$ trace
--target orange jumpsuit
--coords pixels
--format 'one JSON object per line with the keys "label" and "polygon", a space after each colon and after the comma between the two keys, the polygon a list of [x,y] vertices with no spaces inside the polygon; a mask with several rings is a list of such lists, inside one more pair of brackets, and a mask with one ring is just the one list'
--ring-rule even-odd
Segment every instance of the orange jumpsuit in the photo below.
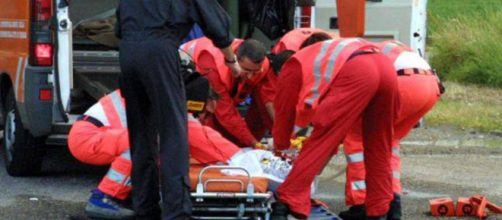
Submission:
{"label": "orange jumpsuit", "polygon": [[[269,83],[266,74],[269,67],[268,59],[265,59],[262,72],[257,73],[254,77],[248,80],[236,80],[232,75],[231,71],[224,63],[223,54],[206,38],[200,38],[188,42],[182,45],[180,48],[190,54],[196,64],[197,69],[200,73],[208,78],[211,86],[216,92],[220,96],[214,113],[209,117],[204,119],[203,123],[215,129],[228,139],[240,146],[243,147],[252,145],[253,140],[260,140],[268,129],[269,131],[272,127],[272,120],[269,116],[265,107],[265,103],[273,101],[273,96],[263,89],[263,85]],[[236,106],[245,100],[249,95],[253,100],[245,118],[241,116]],[[231,47],[235,50],[242,42],[242,40],[235,40]]]}
{"label": "orange jumpsuit", "polygon": [[[84,113],[83,117],[74,124],[70,131],[68,139],[68,145],[72,155],[82,162],[95,165],[104,165],[111,164],[110,169],[98,186],[98,189],[106,194],[118,199],[123,199],[127,198],[131,190],[130,173],[131,175],[131,162],[130,158],[128,134],[124,102],[118,89],[100,99],[97,103]],[[226,162],[241,149],[229,141],[223,138],[220,134],[209,127],[203,125],[189,113],[188,120],[188,134],[190,154],[195,159],[204,164],[219,162]]]}
{"label": "orange jumpsuit", "polygon": [[[438,84],[438,79],[431,69],[427,62],[411,49],[402,43],[394,41],[387,41],[378,45],[384,54],[391,60],[398,74],[399,109],[394,126],[394,135],[392,141],[392,157],[391,164],[393,180],[393,189],[394,193],[400,194],[402,190],[400,179],[400,159],[399,155],[400,147],[400,140],[406,136],[418,122],[434,105],[438,101],[440,94]],[[344,141],[344,151],[346,155],[347,163],[345,195],[346,194],[345,200],[347,205],[359,205],[364,204],[366,193],[365,175],[366,175],[365,169],[361,128],[361,120],[349,134]]]}
{"label": "orange jumpsuit", "polygon": [[393,134],[393,121],[395,116],[397,103],[397,85],[395,71],[388,59],[384,55],[374,52],[375,46],[361,39],[347,38],[348,39],[328,40],[314,44],[299,51],[285,63],[279,76],[274,104],[276,115],[273,132],[275,146],[278,150],[289,148],[289,140],[295,127],[304,127],[312,124],[314,128],[311,136],[306,141],[289,175],[277,191],[280,201],[287,204],[291,211],[304,217],[308,216],[310,209],[310,187],[314,178],[337,150],[338,146],[343,140],[358,118],[363,117],[364,125],[362,129],[365,139],[365,162],[368,166],[368,193],[366,204],[368,216],[381,216],[387,213],[392,196],[392,182],[390,165],[391,149],[391,142]]}

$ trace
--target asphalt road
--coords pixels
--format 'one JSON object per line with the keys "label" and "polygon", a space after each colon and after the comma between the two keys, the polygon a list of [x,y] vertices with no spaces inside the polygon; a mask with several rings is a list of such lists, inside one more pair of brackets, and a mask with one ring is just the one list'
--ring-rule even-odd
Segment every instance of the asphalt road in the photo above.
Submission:
{"label": "asphalt road", "polygon": [[[431,217],[428,213],[429,209],[428,204],[429,199],[448,196],[456,200],[459,196],[467,197],[477,194],[486,195],[492,201],[502,205],[502,137],[498,134],[479,134],[475,132],[443,129],[419,129],[403,143],[402,158],[402,180],[404,187],[403,197],[404,213],[404,219],[445,219]],[[0,219],[86,219],[83,210],[91,189],[95,188],[106,171],[106,167],[97,167],[84,165],[73,159],[65,148],[55,148],[48,151],[43,168],[43,175],[36,177],[16,178],[8,176],[3,166],[3,151],[0,157]],[[343,170],[345,163],[342,155],[337,155],[324,170],[316,197],[328,203],[336,213],[344,209],[343,184],[345,180]],[[491,215],[490,219],[502,219],[502,216]]]}

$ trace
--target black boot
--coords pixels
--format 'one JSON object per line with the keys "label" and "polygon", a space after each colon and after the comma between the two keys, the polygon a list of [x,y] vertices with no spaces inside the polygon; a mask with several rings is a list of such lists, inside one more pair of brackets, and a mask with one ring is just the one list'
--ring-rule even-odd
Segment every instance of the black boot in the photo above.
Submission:
{"label": "black boot", "polygon": [[402,216],[401,199],[400,195],[396,193],[394,193],[394,197],[390,204],[390,207],[387,216],[387,220],[401,220]]}
{"label": "black boot", "polygon": [[287,205],[283,203],[277,202],[276,202],[272,204],[272,209],[271,220],[287,220],[288,212],[289,214],[289,209]]}
{"label": "black boot", "polygon": [[340,212],[338,216],[344,220],[364,220],[366,217],[365,210],[365,206],[363,205],[353,205],[355,206],[351,206],[348,210]]}

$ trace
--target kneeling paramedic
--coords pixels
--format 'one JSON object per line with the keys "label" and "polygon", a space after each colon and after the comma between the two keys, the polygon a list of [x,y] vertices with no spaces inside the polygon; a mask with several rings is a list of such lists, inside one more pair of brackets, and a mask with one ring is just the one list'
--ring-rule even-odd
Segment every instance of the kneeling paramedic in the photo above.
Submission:
{"label": "kneeling paramedic", "polygon": [[397,104],[397,81],[394,68],[390,62],[373,44],[358,38],[344,38],[320,42],[304,48],[288,59],[280,71],[274,103],[276,118],[274,122],[273,134],[275,147],[280,150],[289,148],[289,140],[296,127],[300,129],[312,124],[313,131],[310,137],[305,141],[292,170],[284,182],[277,190],[278,202],[274,204],[272,218],[277,219],[286,219],[287,213],[301,219],[307,218],[310,211],[310,189],[312,181],[333,155],[337,153],[338,146],[343,140],[358,118],[362,117],[365,149],[365,163],[367,167],[367,183],[368,187],[366,203],[367,219],[384,219],[392,199],[392,181],[390,165],[391,147],[394,120]]}

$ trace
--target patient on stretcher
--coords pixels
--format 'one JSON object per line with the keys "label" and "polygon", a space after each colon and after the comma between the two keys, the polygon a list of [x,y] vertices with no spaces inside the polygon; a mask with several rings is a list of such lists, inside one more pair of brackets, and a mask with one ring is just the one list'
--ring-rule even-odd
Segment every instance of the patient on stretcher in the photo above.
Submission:
{"label": "patient on stretcher", "polygon": [[[209,127],[203,125],[191,114],[189,114],[188,127],[189,146],[191,157],[201,163],[199,164],[191,164],[191,169],[204,165],[225,164],[236,167],[241,167],[247,170],[252,177],[265,178],[276,183],[282,183],[285,178],[288,174],[292,167],[290,163],[279,157],[275,156],[272,152],[264,150],[255,150],[248,148],[240,148],[228,140],[223,137],[216,131]],[[231,176],[238,176],[247,175],[243,171],[233,170],[222,170],[222,175]],[[196,175],[194,178],[198,178]]]}

